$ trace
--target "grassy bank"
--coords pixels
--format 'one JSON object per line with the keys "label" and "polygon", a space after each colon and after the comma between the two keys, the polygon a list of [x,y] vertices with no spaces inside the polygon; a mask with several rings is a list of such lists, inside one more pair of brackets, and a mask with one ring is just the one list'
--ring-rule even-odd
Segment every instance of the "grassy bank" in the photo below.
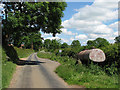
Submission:
{"label": "grassy bank", "polygon": [[[13,63],[11,59],[11,61],[8,61],[6,57],[7,57],[7,56],[4,50],[0,50],[2,51],[2,88],[7,88],[9,85],[12,78],[14,71],[15,73],[16,68],[16,64]],[[17,52],[19,58],[22,58],[27,57],[34,52],[33,51],[33,50],[26,49],[22,49],[15,47],[15,49]],[[13,56],[14,56],[14,55],[13,54]]]}
{"label": "grassy bank", "polygon": [[19,58],[22,58],[27,57],[34,52],[33,50],[29,49],[22,49],[15,47],[14,47],[17,52]]}
{"label": "grassy bank", "polygon": [[115,74],[109,75],[104,72],[103,69],[96,65],[91,64],[89,67],[84,65],[75,65],[75,61],[76,63],[75,59],[67,57],[56,56],[55,54],[44,53],[38,52],[38,57],[43,58],[48,58],[52,60],[57,61],[61,63],[61,66],[58,67],[55,72],[61,77],[70,85],[81,85],[86,87],[87,88],[118,88],[118,76]]}

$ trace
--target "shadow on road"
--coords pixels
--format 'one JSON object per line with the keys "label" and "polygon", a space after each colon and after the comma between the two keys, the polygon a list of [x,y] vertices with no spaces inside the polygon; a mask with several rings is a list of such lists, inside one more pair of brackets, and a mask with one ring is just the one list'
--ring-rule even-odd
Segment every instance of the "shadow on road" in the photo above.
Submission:
{"label": "shadow on road", "polygon": [[24,60],[19,60],[17,64],[18,65],[38,65],[40,63],[46,63],[44,62],[36,61]]}

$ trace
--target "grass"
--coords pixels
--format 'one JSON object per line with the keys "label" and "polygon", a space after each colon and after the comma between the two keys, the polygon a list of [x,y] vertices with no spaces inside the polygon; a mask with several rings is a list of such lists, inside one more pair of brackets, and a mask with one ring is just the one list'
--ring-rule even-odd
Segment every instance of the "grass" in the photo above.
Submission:
{"label": "grass", "polygon": [[16,64],[15,64],[11,62],[7,62],[3,64],[2,65],[2,88],[8,88],[10,82],[12,78],[12,76],[14,72],[16,69]]}
{"label": "grass", "polygon": [[[16,68],[16,64],[15,64],[12,62],[11,61],[13,60],[9,61],[7,60],[5,51],[4,50],[0,50],[2,51],[2,88],[8,88],[9,85],[12,78],[14,71],[15,73]],[[28,49],[22,49],[15,47],[15,49],[17,52],[19,58],[22,58],[27,57],[35,51]],[[13,56],[14,56],[14,55],[13,54]]]}
{"label": "grass", "polygon": [[67,57],[56,56],[55,54],[44,53],[38,52],[38,57],[43,58],[48,58],[52,60],[57,61],[61,63],[61,66],[58,67],[55,72],[62,78],[70,85],[81,85],[86,87],[87,88],[118,88],[118,75],[115,74],[114,76],[114,74],[110,76],[103,71],[103,69],[96,65],[91,64],[89,67],[81,64],[79,65],[75,65],[75,61],[76,63],[75,59]]}
{"label": "grass", "polygon": [[29,49],[23,49],[15,47],[14,47],[17,52],[19,58],[23,58],[27,57],[34,52],[33,50]]}

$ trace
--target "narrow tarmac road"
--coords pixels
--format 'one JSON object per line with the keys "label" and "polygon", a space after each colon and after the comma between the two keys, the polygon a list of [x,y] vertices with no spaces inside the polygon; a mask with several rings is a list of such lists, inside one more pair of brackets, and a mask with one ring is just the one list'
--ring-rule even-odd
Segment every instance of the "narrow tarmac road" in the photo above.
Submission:
{"label": "narrow tarmac road", "polygon": [[22,66],[22,69],[20,69],[15,77],[12,78],[16,78],[14,83],[12,83],[14,84],[9,87],[11,88],[68,88],[68,86],[61,78],[56,75],[58,74],[55,74],[54,69],[55,71],[56,67],[60,65],[58,62],[56,62],[46,59],[39,58],[37,57],[37,53],[33,53],[35,54],[31,54],[26,62],[24,66]]}

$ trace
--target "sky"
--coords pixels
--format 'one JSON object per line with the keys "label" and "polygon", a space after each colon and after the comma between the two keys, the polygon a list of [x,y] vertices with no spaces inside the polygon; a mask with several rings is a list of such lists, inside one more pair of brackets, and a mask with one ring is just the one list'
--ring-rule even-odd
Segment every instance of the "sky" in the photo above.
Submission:
{"label": "sky", "polygon": [[[110,43],[114,43],[114,40],[117,35],[118,37],[118,0],[111,0],[108,2],[104,0],[91,0],[94,2],[77,2],[79,1],[73,2],[67,2],[67,6],[64,12],[64,17],[60,18],[62,19],[62,26],[65,27],[61,29],[62,33],[61,34],[57,34],[56,37],[53,37],[52,34],[46,34],[41,32],[42,36],[45,39],[61,39],[61,43],[65,42],[69,44],[69,45],[71,44],[73,40],[79,40],[82,45],[86,45],[86,44],[88,40],[94,40],[99,37],[107,39]],[[0,10],[2,6],[3,5],[0,5]]]}
{"label": "sky", "polygon": [[73,40],[79,40],[82,45],[86,45],[87,41],[90,40],[94,40],[99,37],[107,39],[110,43],[114,43],[114,40],[117,35],[118,37],[118,2],[115,2],[115,0],[113,0],[110,2],[104,2],[104,0],[96,0],[93,2],[67,2],[67,7],[65,11],[64,12],[64,17],[62,19],[62,26],[65,27],[61,29],[62,31],[62,33],[61,34],[57,34],[56,37],[52,37],[52,35],[50,34],[46,34],[42,33],[42,35],[44,38],[45,39],[61,39],[62,44],[64,41],[70,45],[71,44]]}

